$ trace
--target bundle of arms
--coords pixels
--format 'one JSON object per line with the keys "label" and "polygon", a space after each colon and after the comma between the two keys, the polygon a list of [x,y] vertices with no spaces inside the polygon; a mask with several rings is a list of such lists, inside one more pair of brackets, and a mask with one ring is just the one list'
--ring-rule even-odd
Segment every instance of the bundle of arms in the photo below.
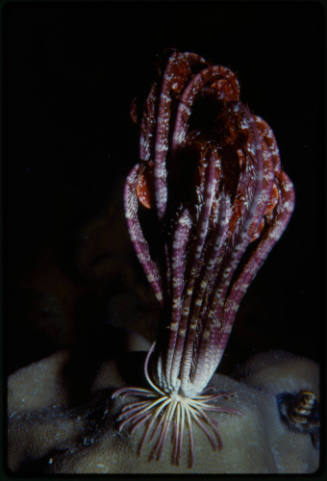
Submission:
{"label": "bundle of arms", "polygon": [[[210,64],[195,53],[170,51],[150,89],[144,104],[140,125],[139,162],[133,167],[126,180],[124,194],[125,214],[132,243],[147,278],[161,307],[161,316],[159,333],[146,358],[144,370],[148,388],[124,387],[116,391],[112,397],[133,398],[122,407],[118,417],[120,431],[126,426],[130,433],[143,427],[139,454],[146,443],[150,443],[150,458],[160,459],[169,436],[172,447],[172,463],[179,465],[184,442],[188,437],[188,466],[192,466],[194,459],[194,424],[203,431],[214,449],[220,449],[222,444],[217,425],[210,413],[241,414],[234,409],[217,405],[218,397],[228,397],[229,393],[213,392],[208,385],[222,358],[242,298],[266,257],[285,229],[294,207],[294,192],[292,183],[281,167],[278,148],[273,132],[265,121],[252,113],[240,100],[239,82],[233,72],[225,67]],[[136,121],[136,111],[133,107],[132,118]]]}

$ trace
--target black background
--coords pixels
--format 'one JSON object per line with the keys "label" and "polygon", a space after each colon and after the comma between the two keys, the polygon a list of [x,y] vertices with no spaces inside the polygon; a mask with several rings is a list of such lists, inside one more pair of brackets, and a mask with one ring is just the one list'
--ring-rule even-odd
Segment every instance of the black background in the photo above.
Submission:
{"label": "black background", "polygon": [[[323,156],[323,69],[324,65],[323,34],[323,9],[318,2],[265,3],[204,2],[128,3],[124,2],[44,3],[10,4],[3,9],[4,97],[3,119],[5,130],[4,186],[6,278],[10,290],[47,241],[61,233],[67,234],[86,217],[94,214],[105,204],[118,177],[124,175],[137,159],[137,133],[129,118],[129,106],[132,99],[147,88],[155,54],[168,47],[195,52],[214,62],[230,67],[239,76],[242,101],[271,125],[278,141],[283,167],[295,185],[296,208],[287,230],[268,258],[243,301],[226,354],[238,362],[256,350],[283,349],[319,360],[321,354],[324,295],[324,227],[323,194],[325,174]],[[7,323],[11,322],[9,309]]]}

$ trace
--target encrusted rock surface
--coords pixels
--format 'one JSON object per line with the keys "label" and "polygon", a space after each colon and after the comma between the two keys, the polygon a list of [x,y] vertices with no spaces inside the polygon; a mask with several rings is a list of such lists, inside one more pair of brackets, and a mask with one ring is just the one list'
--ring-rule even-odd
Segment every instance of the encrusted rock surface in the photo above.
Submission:
{"label": "encrusted rock surface", "polygon": [[[230,391],[235,394],[229,399],[218,400],[220,404],[240,410],[243,415],[214,414],[224,445],[222,451],[214,451],[202,431],[194,426],[195,460],[192,470],[187,467],[188,449],[188,438],[186,434],[181,464],[177,467],[171,465],[171,446],[169,437],[160,461],[148,461],[149,448],[145,448],[141,456],[137,457],[137,446],[143,431],[137,431],[132,435],[117,432],[114,417],[120,406],[120,400],[111,401],[112,390],[127,383],[117,363],[111,360],[100,365],[87,393],[76,396],[66,374],[67,367],[71,361],[71,354],[67,349],[19,370],[8,378],[8,413],[9,417],[8,448],[8,466],[11,472],[18,474],[31,473],[238,473],[313,473],[318,469],[319,451],[313,447],[310,435],[290,431],[280,419],[275,395],[285,391],[292,392],[304,389],[319,393],[319,368],[313,361],[281,352],[273,352],[256,356],[243,366],[242,378],[237,381],[220,374],[214,375],[213,382],[217,391]],[[139,352],[131,352],[130,356],[131,378],[133,369],[141,371],[143,359]],[[141,348],[140,340],[135,340],[134,347]]]}

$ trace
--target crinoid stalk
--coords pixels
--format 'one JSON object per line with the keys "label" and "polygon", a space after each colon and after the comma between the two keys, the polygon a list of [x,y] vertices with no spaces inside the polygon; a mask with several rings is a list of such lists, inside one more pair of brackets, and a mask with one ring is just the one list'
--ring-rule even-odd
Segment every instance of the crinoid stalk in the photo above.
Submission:
{"label": "crinoid stalk", "polygon": [[266,122],[252,114],[240,100],[239,84],[234,74],[226,67],[210,65],[197,54],[170,51],[160,75],[153,83],[145,103],[140,124],[140,161],[132,169],[126,180],[124,197],[126,217],[130,236],[139,260],[161,306],[162,318],[158,338],[148,354],[145,364],[145,376],[150,389],[124,387],[116,391],[113,396],[132,396],[138,398],[123,406],[118,417],[119,429],[129,428],[131,433],[141,427],[145,428],[138,451],[147,443],[151,443],[151,458],[160,459],[171,427],[172,435],[172,463],[179,464],[186,432],[189,440],[189,466],[192,466],[196,449],[193,440],[192,426],[198,425],[215,449],[222,447],[222,440],[210,412],[240,414],[235,409],[219,407],[214,401],[228,393],[206,394],[207,387],[223,355],[240,302],[267,255],[286,227],[294,206],[294,190],[291,182],[281,168],[278,148],[272,131]]}

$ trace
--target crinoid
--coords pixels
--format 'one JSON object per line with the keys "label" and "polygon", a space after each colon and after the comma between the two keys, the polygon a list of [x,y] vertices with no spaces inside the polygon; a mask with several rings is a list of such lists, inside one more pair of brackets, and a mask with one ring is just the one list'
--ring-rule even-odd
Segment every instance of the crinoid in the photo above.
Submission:
{"label": "crinoid", "polygon": [[197,425],[204,432],[214,449],[222,448],[222,440],[210,412],[240,414],[235,409],[217,406],[215,402],[219,397],[228,397],[229,393],[207,393],[208,385],[223,355],[241,299],[267,255],[286,227],[294,206],[294,193],[292,183],[281,168],[278,149],[272,130],[262,119],[252,114],[239,98],[240,89],[235,75],[226,67],[210,65],[197,54],[172,51],[168,56],[164,68],[152,85],[144,106],[140,129],[140,162],[134,166],[126,180],[124,197],[126,217],[130,236],[139,260],[161,306],[162,317],[158,336],[145,361],[145,376],[150,388],[123,387],[114,393],[114,397],[137,397],[122,407],[118,417],[120,431],[128,426],[131,433],[143,426],[144,431],[139,448],[139,453],[146,443],[151,443],[150,457],[160,459],[170,430],[172,434],[172,464],[179,464],[186,432],[189,439],[189,467],[193,464],[195,448],[191,426]]}

